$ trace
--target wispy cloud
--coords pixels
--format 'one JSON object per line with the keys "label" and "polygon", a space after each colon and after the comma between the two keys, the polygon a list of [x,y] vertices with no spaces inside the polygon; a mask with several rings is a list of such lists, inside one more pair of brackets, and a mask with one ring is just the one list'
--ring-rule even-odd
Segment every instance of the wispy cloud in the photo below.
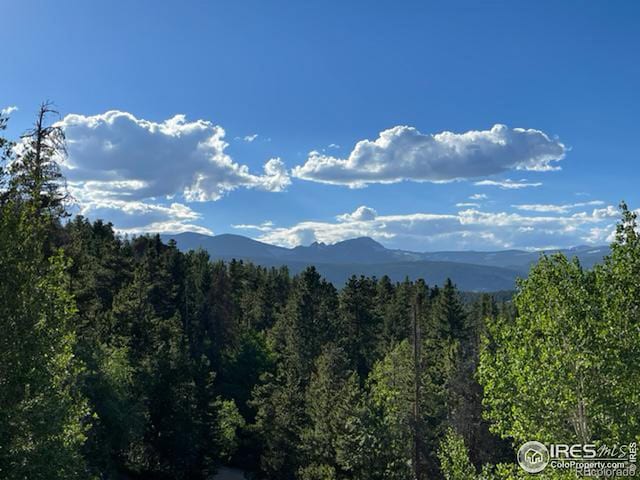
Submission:
{"label": "wispy cloud", "polygon": [[603,201],[596,200],[596,201],[583,202],[568,204],[520,204],[512,205],[512,207],[522,211],[528,211],[546,213],[566,213],[574,209],[587,206],[595,206],[604,205]]}
{"label": "wispy cloud", "polygon": [[18,107],[16,106],[7,106],[7,107],[0,109],[0,114],[4,116],[6,116],[10,115],[15,112],[18,111]]}
{"label": "wispy cloud", "polygon": [[245,230],[254,230],[264,232],[268,232],[274,229],[274,222],[270,221],[266,221],[258,225],[252,224],[231,224],[232,228],[236,229]]}
{"label": "wispy cloud", "polygon": [[526,188],[531,187],[537,187],[542,186],[542,182],[528,182],[524,180],[517,181],[509,179],[503,180],[484,180],[475,182],[474,185],[479,186],[495,186],[500,188],[509,190]]}
{"label": "wispy cloud", "polygon": [[201,214],[193,210],[189,206],[179,203],[173,203],[166,205],[142,201],[126,201],[115,199],[102,199],[82,203],[78,207],[78,213],[90,218],[108,219],[113,222],[117,231],[123,233],[178,233],[187,231],[208,234],[214,234],[211,230],[196,223],[203,218]]}
{"label": "wispy cloud", "polygon": [[484,200],[488,198],[488,195],[484,194],[477,193],[470,196],[469,197],[470,200]]}

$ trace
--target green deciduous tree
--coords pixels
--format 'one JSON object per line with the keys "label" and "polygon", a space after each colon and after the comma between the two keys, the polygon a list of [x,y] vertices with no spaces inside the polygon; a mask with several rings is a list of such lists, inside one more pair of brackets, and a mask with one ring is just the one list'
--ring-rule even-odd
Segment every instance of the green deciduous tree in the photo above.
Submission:
{"label": "green deciduous tree", "polygon": [[611,247],[611,254],[603,263],[595,267],[596,297],[600,319],[599,328],[595,329],[597,348],[595,353],[599,359],[599,385],[598,406],[592,411],[586,410],[589,418],[594,417],[589,426],[593,438],[612,443],[617,442],[640,441],[640,369],[637,362],[640,357],[640,236],[638,232],[637,213],[629,210],[623,201],[621,207],[622,218],[617,226],[615,240]]}
{"label": "green deciduous tree", "polygon": [[569,261],[563,255],[543,256],[521,285],[515,299],[517,313],[514,322],[503,316],[489,323],[487,340],[481,356],[480,377],[485,393],[486,415],[493,423],[493,429],[504,437],[513,439],[516,444],[534,438],[546,442],[587,443],[594,442],[622,443],[638,439],[640,385],[637,366],[639,335],[640,249],[634,215],[622,204],[623,220],[619,226],[610,257],[592,271],[584,271],[577,260]]}
{"label": "green deciduous tree", "polygon": [[542,257],[521,285],[515,300],[518,312],[514,323],[503,317],[489,324],[490,342],[483,351],[479,373],[484,387],[488,418],[492,421],[494,430],[505,437],[511,437],[518,443],[533,438],[548,442],[590,442],[592,425],[591,414],[598,404],[598,393],[601,389],[599,374],[603,359],[597,357],[595,334],[600,325],[598,311],[594,302],[594,280],[592,275],[581,268],[577,261],[571,262],[561,255]]}

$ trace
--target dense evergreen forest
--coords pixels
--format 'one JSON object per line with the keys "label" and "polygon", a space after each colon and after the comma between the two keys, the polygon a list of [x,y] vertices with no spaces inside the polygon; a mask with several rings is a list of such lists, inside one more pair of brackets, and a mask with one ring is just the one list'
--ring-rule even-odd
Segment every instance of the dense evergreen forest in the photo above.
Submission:
{"label": "dense evergreen forest", "polygon": [[[635,216],[624,204],[611,256],[591,271],[562,256],[543,257],[519,286],[513,301],[498,302],[490,295],[463,297],[451,282],[435,287],[420,281],[393,283],[387,278],[352,278],[339,289],[322,279],[312,266],[293,278],[285,268],[266,268],[242,262],[212,262],[204,251],[180,252],[173,243],[163,244],[157,236],[120,238],[110,224],[67,215],[68,199],[57,161],[64,152],[64,134],[49,122],[50,108],[44,105],[32,131],[19,140],[20,148],[1,138],[0,205],[0,478],[9,480],[102,479],[207,479],[222,465],[237,465],[258,479],[303,480],[449,479],[454,480],[524,478],[515,463],[515,451],[524,441],[626,443],[640,440],[640,245]],[[549,471],[542,478],[564,478]]]}

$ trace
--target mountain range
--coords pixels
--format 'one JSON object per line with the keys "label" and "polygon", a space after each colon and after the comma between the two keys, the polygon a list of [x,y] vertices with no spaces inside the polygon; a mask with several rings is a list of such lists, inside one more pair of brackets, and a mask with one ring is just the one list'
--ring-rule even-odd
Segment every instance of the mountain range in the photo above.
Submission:
{"label": "mountain range", "polygon": [[[387,248],[371,238],[363,237],[346,240],[334,244],[314,243],[310,245],[287,248],[268,244],[239,235],[223,234],[214,236],[188,232],[184,233],[160,235],[164,241],[175,240],[178,248],[184,251],[201,248],[207,251],[212,259],[229,260],[234,259],[248,261],[267,267],[278,267],[284,265],[294,274],[313,264],[324,277],[339,287],[352,275],[380,276],[387,275],[394,281],[402,281],[407,277],[411,279],[424,278],[430,285],[441,284],[449,277],[462,291],[488,291],[513,290],[517,277],[525,277],[531,265],[539,259],[541,251],[507,250],[490,252],[466,251],[414,252]],[[560,251],[570,258],[577,256],[584,267],[591,268],[610,252],[607,246],[592,247],[580,246],[569,249],[546,251],[551,254]]]}

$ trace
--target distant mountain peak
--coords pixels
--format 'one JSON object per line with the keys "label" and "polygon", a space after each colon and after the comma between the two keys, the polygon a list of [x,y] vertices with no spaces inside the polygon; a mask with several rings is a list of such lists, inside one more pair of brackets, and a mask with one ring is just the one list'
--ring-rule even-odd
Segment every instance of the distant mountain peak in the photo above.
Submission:
{"label": "distant mountain peak", "polygon": [[[441,283],[449,277],[462,288],[468,290],[496,290],[513,288],[516,277],[526,275],[531,265],[539,260],[540,251],[508,250],[488,252],[479,251],[414,252],[388,249],[370,237],[358,237],[330,244],[315,241],[312,245],[287,248],[269,244],[240,235],[224,234],[213,236],[190,232],[173,235],[161,235],[164,241],[174,238],[181,250],[205,249],[213,259],[243,259],[265,266],[277,266],[286,265],[294,272],[298,272],[308,265],[315,265],[321,273],[337,285],[343,284],[352,274],[387,275],[395,281],[401,281],[405,278],[424,278],[433,283]],[[607,254],[610,249],[600,246],[580,246],[562,250],[569,257],[578,256],[584,268],[590,268]]]}
{"label": "distant mountain peak", "polygon": [[387,250],[384,246],[375,240],[370,237],[362,236],[337,242],[334,246],[342,245],[343,246],[354,246],[362,248],[372,248],[378,250]]}

